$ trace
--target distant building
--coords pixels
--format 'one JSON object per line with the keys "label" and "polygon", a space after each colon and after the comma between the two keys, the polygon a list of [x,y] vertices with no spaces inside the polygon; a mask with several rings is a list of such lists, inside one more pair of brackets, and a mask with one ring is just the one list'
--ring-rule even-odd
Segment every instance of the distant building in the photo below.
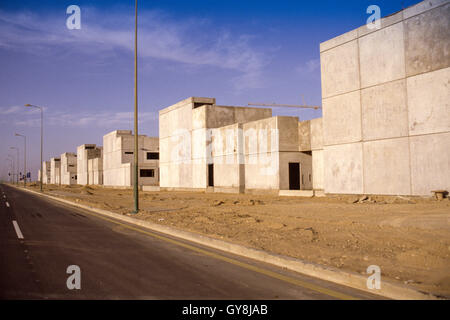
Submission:
{"label": "distant building", "polygon": [[[42,178],[43,184],[50,184],[51,170],[50,165],[50,161],[43,161],[42,168],[43,166],[43,176]],[[39,182],[40,180],[40,171],[39,169],[38,180]]]}
{"label": "distant building", "polygon": [[103,185],[103,152],[102,147],[98,147],[94,144],[85,144],[77,147],[77,183],[83,185]]}
{"label": "distant building", "polygon": [[171,190],[204,190],[210,188],[217,192],[262,192],[277,193],[281,190],[312,190],[312,154],[299,149],[299,122],[297,117],[272,117],[272,109],[262,108],[225,106],[216,105],[214,98],[191,97],[162,110],[159,114],[161,158],[160,162],[161,178],[160,188]]}
{"label": "distant building", "polygon": [[60,183],[64,185],[70,185],[77,184],[77,155],[74,153],[63,153],[61,156],[61,164],[60,171],[61,181]]}
{"label": "distant building", "polygon": [[[129,187],[133,186],[134,180],[134,136],[130,130],[116,130],[103,136],[103,184],[106,186],[125,187]],[[138,158],[139,158],[138,171],[139,176],[138,180],[139,186],[159,186],[159,139],[156,137],[149,137],[141,134],[138,138],[139,151]]]}
{"label": "distant building", "polygon": [[89,184],[94,185],[103,185],[103,157],[101,156],[99,157],[93,158],[88,160],[88,180]]}
{"label": "distant building", "polygon": [[61,173],[60,168],[61,170],[61,163],[60,158],[54,158],[56,157],[50,159],[50,183],[53,184],[61,184],[60,173]]}

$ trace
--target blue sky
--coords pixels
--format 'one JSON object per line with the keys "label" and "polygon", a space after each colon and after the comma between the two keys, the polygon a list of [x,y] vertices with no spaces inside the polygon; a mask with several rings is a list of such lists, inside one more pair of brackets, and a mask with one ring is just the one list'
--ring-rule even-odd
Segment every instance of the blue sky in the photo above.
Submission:
{"label": "blue sky", "polygon": [[[222,0],[163,0],[147,1],[139,0],[139,92],[140,134],[158,136],[158,110],[190,96],[216,97],[218,105],[246,105],[250,102],[264,102],[321,104],[319,49],[320,43],[365,24],[368,17],[367,6],[374,4],[380,6],[382,17],[419,2],[415,0],[286,1]],[[28,162],[34,179],[39,165],[39,113],[21,106],[27,103],[45,106],[45,135],[44,160],[65,152],[76,152],[76,146],[86,143],[102,144],[102,135],[116,129],[132,129],[133,93],[133,61],[134,1],[21,1],[5,0],[0,3],[0,178],[4,177],[10,165],[5,160],[8,154],[16,154],[9,146],[20,147],[20,168],[23,163],[23,139],[14,136],[15,132],[28,136]],[[76,3],[81,9],[81,30],[66,29],[66,7]],[[298,116],[304,120],[321,116],[320,111],[278,109],[273,113]]]}

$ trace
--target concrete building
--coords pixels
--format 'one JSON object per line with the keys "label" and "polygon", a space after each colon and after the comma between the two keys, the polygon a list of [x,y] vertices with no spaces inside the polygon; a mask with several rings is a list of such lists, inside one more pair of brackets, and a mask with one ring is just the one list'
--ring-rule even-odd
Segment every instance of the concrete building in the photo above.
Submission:
{"label": "concrete building", "polygon": [[102,147],[98,147],[94,144],[85,144],[77,147],[77,183],[83,185],[103,185],[103,152]]}
{"label": "concrete building", "polygon": [[[42,178],[43,184],[50,184],[51,170],[50,165],[50,161],[43,161],[43,166],[42,164],[43,170],[43,174]],[[38,175],[38,181],[40,178],[40,169]]]}
{"label": "concrete building", "polygon": [[50,159],[50,183],[53,184],[60,184],[61,182],[60,176],[61,170],[60,172],[61,166],[61,159],[59,158],[55,158],[55,157]]}
{"label": "concrete building", "polygon": [[318,118],[300,122],[298,127],[299,151],[301,151],[311,155],[312,167],[312,189],[315,191],[315,195],[323,194],[324,184],[324,173],[323,150],[323,122],[322,118]]}
{"label": "concrete building", "polygon": [[161,188],[171,190],[204,190],[210,188],[219,192],[266,192],[277,193],[281,190],[303,190],[312,189],[312,153],[299,150],[298,125],[298,117],[272,117],[271,109],[215,105],[215,98],[191,97],[160,111],[160,137],[161,159],[160,163],[161,177]]}
{"label": "concrete building", "polygon": [[273,193],[277,193],[281,190],[312,190],[312,161],[310,153],[299,151],[299,145],[298,132],[299,122],[297,117],[284,117],[278,116],[250,122],[243,124],[243,129],[245,140],[244,148],[245,176],[245,184],[246,192],[249,192],[265,190]]}
{"label": "concrete building", "polygon": [[77,155],[74,153],[63,153],[62,155],[61,153],[61,158],[60,177],[61,181],[60,183],[64,185],[70,185],[77,184]]}
{"label": "concrete building", "polygon": [[364,26],[320,44],[323,110],[323,155],[324,175],[323,184],[325,193],[405,195],[430,195],[432,190],[441,189],[450,190],[450,32],[450,4],[448,0],[427,0],[381,20],[381,28],[375,29]]}
{"label": "concrete building", "polygon": [[[214,181],[215,172],[220,173],[220,170],[214,170],[211,151],[211,137],[213,133],[213,129],[235,124],[271,117],[271,109],[262,109],[239,107],[217,106],[214,98],[207,98],[191,97],[159,111],[159,128],[161,156],[160,163],[161,180],[160,184],[161,188],[172,189],[198,189],[203,190],[216,183],[220,184],[218,176]],[[242,187],[243,181],[241,176],[239,182],[234,182],[233,187]],[[227,183],[221,187],[227,187]]]}
{"label": "concrete building", "polygon": [[96,185],[103,185],[103,158],[101,157],[95,157],[97,158],[89,159],[88,162],[88,180],[89,184]]}
{"label": "concrete building", "polygon": [[[126,187],[132,187],[134,182],[133,176],[134,160],[134,136],[130,130],[117,130],[107,134],[103,138],[103,183],[105,186]],[[159,139],[154,137],[149,137],[141,134],[138,138],[139,152],[138,156],[139,160],[139,186],[159,186]]]}

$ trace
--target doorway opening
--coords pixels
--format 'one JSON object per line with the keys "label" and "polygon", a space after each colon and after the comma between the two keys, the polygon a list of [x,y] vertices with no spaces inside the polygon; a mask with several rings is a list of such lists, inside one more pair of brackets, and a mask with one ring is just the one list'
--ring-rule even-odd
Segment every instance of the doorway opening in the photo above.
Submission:
{"label": "doorway opening", "polygon": [[289,163],[289,190],[300,190],[300,163]]}
{"label": "doorway opening", "polygon": [[208,164],[208,186],[210,187],[214,187],[214,164]]}

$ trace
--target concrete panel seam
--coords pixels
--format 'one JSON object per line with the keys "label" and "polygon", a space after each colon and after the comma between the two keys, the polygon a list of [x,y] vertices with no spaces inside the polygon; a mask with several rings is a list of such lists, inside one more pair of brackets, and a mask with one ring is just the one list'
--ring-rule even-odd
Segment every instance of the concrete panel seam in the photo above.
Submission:
{"label": "concrete panel seam", "polygon": [[385,85],[387,84],[396,82],[400,80],[406,80],[409,78],[411,78],[425,74],[438,71],[444,69],[449,68],[447,67],[443,67],[445,68],[441,68],[431,71],[427,71],[415,74],[411,76],[400,77],[398,78],[374,85],[366,86],[365,87],[361,86],[360,89],[353,90],[346,92],[328,96],[323,98],[322,100],[326,100],[329,99],[343,95],[356,92],[357,91],[359,91],[372,88],[379,86]]}
{"label": "concrete panel seam", "polygon": [[[350,142],[342,143],[329,144],[323,145],[327,147],[336,146],[350,144],[365,142],[380,141],[385,140],[389,140],[401,138],[412,137],[417,137],[435,135],[441,134],[450,133],[450,131],[439,131],[435,132],[429,133],[413,134],[410,134],[406,136],[396,136],[384,138],[369,139],[361,141]],[[320,149],[318,150],[322,150],[324,149]]]}
{"label": "concrete panel seam", "polygon": [[411,144],[410,140],[409,119],[409,107],[408,98],[407,71],[407,60],[406,47],[405,43],[407,38],[406,37],[406,29],[404,26],[403,31],[403,37],[404,55],[405,83],[404,91],[406,108],[406,114],[408,121],[408,129],[407,133],[408,141],[409,163],[409,167],[410,189],[410,194],[412,194],[413,190],[413,186],[412,167],[412,163]]}
{"label": "concrete panel seam", "polygon": [[[361,70],[360,49],[360,42],[359,37],[357,42],[358,54],[358,72],[360,87],[359,91],[360,107],[360,127],[361,141],[364,141],[363,128],[363,114],[362,87]],[[364,169],[365,163],[364,142],[362,145],[362,164],[363,168],[362,173],[362,188],[363,194],[365,191],[365,182],[364,184],[365,178],[365,173],[364,175],[365,170]]]}

